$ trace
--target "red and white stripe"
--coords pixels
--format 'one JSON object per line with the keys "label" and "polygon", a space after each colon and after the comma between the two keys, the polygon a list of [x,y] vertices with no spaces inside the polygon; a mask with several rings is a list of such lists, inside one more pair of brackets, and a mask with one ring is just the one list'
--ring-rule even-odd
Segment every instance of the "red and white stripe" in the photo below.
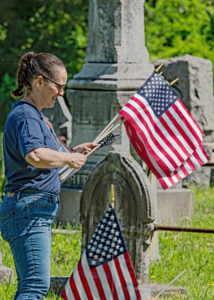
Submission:
{"label": "red and white stripe", "polygon": [[173,185],[197,169],[202,165],[208,161],[209,159],[204,149],[202,144],[197,147],[193,152],[177,169],[172,172],[168,173],[162,168],[158,165],[157,161],[153,158],[147,149],[145,145],[144,140],[142,137],[128,121],[124,122],[128,136],[136,151],[143,161],[145,161],[151,170],[155,175],[164,189],[166,189]]}
{"label": "red and white stripe", "polygon": [[138,94],[135,94],[122,109],[119,113],[130,122],[135,129],[141,136],[144,142],[146,148],[150,154],[155,160],[162,170],[164,170],[167,174],[173,172],[186,161],[189,156],[193,153],[195,149],[199,147],[203,138],[203,135],[199,127],[182,103],[179,99],[161,116],[157,118],[146,99]]}
{"label": "red and white stripe", "polygon": [[84,251],[80,261],[74,271],[72,275],[67,283],[63,291],[63,296],[64,300],[81,299],[87,300],[93,299],[108,300],[112,299],[117,300],[139,300],[141,299],[137,283],[134,272],[128,252],[123,254],[104,264],[97,267],[90,268],[87,261],[86,252]]}

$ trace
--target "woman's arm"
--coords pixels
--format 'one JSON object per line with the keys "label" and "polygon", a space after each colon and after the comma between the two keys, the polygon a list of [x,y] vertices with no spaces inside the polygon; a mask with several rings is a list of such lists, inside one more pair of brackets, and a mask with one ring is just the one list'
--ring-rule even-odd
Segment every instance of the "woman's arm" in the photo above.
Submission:
{"label": "woman's arm", "polygon": [[87,159],[88,158],[84,155],[80,153],[72,153],[60,152],[53,150],[49,148],[36,148],[26,154],[25,159],[29,164],[35,167],[40,168],[58,168],[63,166],[68,165],[72,168],[80,169],[85,163]]}

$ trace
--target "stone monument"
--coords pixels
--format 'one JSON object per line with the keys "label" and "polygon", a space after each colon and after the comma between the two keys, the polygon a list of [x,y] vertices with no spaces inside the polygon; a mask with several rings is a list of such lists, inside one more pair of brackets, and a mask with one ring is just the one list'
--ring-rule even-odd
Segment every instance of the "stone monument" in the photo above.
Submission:
{"label": "stone monument", "polygon": [[0,283],[2,284],[9,283],[14,275],[14,271],[10,268],[6,267],[2,265],[2,254],[0,251]]}
{"label": "stone monument", "polygon": [[85,249],[91,237],[108,206],[110,198],[111,185],[114,187],[114,208],[118,218],[121,228],[136,274],[139,283],[142,284],[148,283],[149,279],[149,270],[150,252],[151,234],[153,227],[155,207],[154,198],[152,194],[151,185],[145,173],[140,165],[129,155],[122,155],[112,151],[103,161],[99,163],[94,171],[89,177],[84,187],[81,199],[81,206],[80,211],[82,227],[82,250]]}
{"label": "stone monument", "polygon": [[[144,12],[143,1],[135,0],[89,0],[89,7],[88,40],[87,46],[86,62],[83,66],[82,70],[72,79],[68,81],[68,87],[67,96],[72,108],[72,146],[88,141],[93,141],[96,137],[117,113],[121,107],[125,104],[151,74],[154,68],[149,61],[148,52],[145,45],[144,30]],[[102,160],[108,153],[112,149],[126,154],[130,152],[130,144],[123,125],[117,131],[121,136],[120,140],[112,146],[103,148],[96,153],[90,158],[85,166],[70,179],[64,183],[61,194],[62,204],[59,214],[58,220],[63,223],[68,221],[69,218],[68,197],[75,199],[76,206],[75,210],[78,211],[80,202],[81,190],[89,175],[98,162]],[[63,204],[66,200],[67,209]],[[78,217],[74,220],[78,221]]]}
{"label": "stone monument", "polygon": [[[104,0],[91,0],[89,3],[89,13],[88,36],[86,62],[81,70],[73,79],[68,82],[68,93],[67,95],[72,107],[72,144],[75,145],[95,138],[116,114],[119,110],[144,82],[153,71],[153,66],[149,61],[148,53],[145,46],[144,31],[144,22],[143,1],[135,0],[112,0],[108,1]],[[124,129],[119,129],[121,136],[119,144],[113,147],[125,153],[129,153],[129,142]],[[98,163],[109,151],[109,149],[103,149],[91,158],[90,162]]]}

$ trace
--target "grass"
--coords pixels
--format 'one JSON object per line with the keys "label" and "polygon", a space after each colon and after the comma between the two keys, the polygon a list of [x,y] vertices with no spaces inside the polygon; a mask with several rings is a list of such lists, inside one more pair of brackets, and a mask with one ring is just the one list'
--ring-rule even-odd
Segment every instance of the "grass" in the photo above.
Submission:
{"label": "grass", "polygon": [[[214,234],[183,233],[161,232],[159,234],[160,252],[161,260],[150,264],[150,283],[167,284],[186,268],[186,272],[173,284],[187,288],[185,296],[174,295],[173,297],[164,297],[160,299],[175,300],[210,300],[214,299]],[[81,236],[80,232],[69,234],[52,234],[52,256],[51,260],[52,266],[52,276],[69,276],[80,258]],[[214,222],[214,200],[213,202],[214,189],[195,189],[196,196],[194,221],[188,220],[188,225],[195,227],[213,228]],[[15,278],[12,282],[0,286],[0,300],[12,300],[16,289]],[[0,249],[3,254],[3,265],[14,268],[13,262],[8,245],[0,237]],[[60,298],[50,291],[46,299],[53,300],[59,300]]]}
{"label": "grass", "polygon": [[[165,297],[165,299],[206,300],[214,299],[214,234],[186,233],[160,232],[159,234],[160,252],[161,260],[162,261],[150,264],[150,283],[167,284],[185,269],[187,271],[173,284],[187,288],[186,289],[186,296],[182,297],[181,296]],[[189,220],[188,225],[191,227],[208,228],[214,228],[214,203],[213,199],[214,193],[214,189],[195,189],[195,212],[193,221]]]}

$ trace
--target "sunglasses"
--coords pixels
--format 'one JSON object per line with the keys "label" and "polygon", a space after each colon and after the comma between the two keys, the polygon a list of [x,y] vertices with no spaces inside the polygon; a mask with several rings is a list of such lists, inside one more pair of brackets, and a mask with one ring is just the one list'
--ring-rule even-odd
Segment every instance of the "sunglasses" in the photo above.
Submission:
{"label": "sunglasses", "polygon": [[54,83],[56,86],[58,90],[58,92],[59,92],[64,89],[65,85],[66,84],[62,85],[56,82],[48,77],[44,75],[40,75],[43,77],[47,80],[48,80]]}

